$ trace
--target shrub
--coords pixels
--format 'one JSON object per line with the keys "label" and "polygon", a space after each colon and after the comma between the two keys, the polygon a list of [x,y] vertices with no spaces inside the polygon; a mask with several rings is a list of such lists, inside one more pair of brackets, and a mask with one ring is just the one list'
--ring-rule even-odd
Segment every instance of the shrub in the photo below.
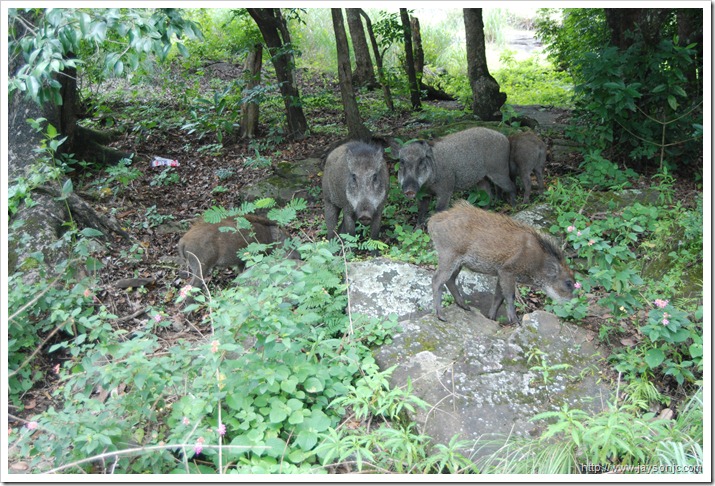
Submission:
{"label": "shrub", "polygon": [[569,75],[562,71],[557,71],[550,64],[539,60],[536,55],[522,61],[515,61],[512,52],[507,50],[501,54],[502,67],[492,74],[499,84],[501,91],[507,93],[509,104],[526,105],[530,104],[551,105],[563,107],[571,107],[571,102],[573,81]]}

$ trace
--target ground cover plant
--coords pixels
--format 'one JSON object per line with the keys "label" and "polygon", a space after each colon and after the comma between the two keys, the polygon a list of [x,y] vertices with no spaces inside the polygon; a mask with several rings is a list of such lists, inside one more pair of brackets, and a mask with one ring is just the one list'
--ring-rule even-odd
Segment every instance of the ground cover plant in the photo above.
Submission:
{"label": "ground cover plant", "polygon": [[[249,202],[237,198],[243,188],[276,171],[280,164],[319,156],[345,135],[329,12],[297,12],[292,21],[303,107],[310,122],[310,135],[298,142],[288,139],[274,68],[266,61],[261,88],[250,92],[240,80],[246,51],[261,36],[249,16],[238,11],[197,9],[187,15],[201,26],[204,38],[185,39],[186,57],[172,50],[164,63],[154,58],[126,81],[103,76],[103,59],[88,60],[80,71],[86,128],[112,128],[122,134],[114,145],[138,155],[111,166],[92,165],[57,152],[65,141],[46,119],[31,122],[46,140],[38,149],[45,163],[11,183],[7,200],[10,217],[32,202],[32,189],[48,185],[63,199],[76,192],[119,220],[133,238],[107,242],[95,230],[69,225],[57,245],[72,249],[46,276],[41,253],[26,259],[8,279],[9,455],[22,472],[171,473],[325,473],[358,471],[380,473],[580,473],[579,464],[703,467],[703,433],[703,243],[702,120],[695,102],[680,94],[687,77],[652,76],[626,87],[603,75],[603,58],[562,69],[565,56],[537,54],[522,60],[504,42],[504,29],[525,21],[498,11],[487,17],[488,38],[500,64],[492,73],[509,96],[500,130],[515,129],[510,121],[533,104],[575,110],[566,135],[543,131],[546,140],[568,136],[579,145],[571,154],[546,163],[546,191],[531,200],[555,208],[551,232],[564,240],[566,253],[577,270],[578,296],[565,306],[545,305],[562,319],[593,329],[609,353],[610,373],[621,397],[596,416],[570,408],[533,417],[544,432],[540,437],[500,442],[495,453],[476,462],[462,453],[470,445],[459,439],[434,447],[407,419],[408,412],[429,406],[407,389],[389,387],[390,370],[379,370],[370,351],[400,329],[394,318],[372,319],[351,312],[345,285],[346,261],[375,254],[433,268],[437,261],[428,234],[417,223],[416,206],[396,187],[394,161],[389,162],[391,179],[381,241],[370,241],[365,231],[356,238],[327,242],[318,176],[309,177],[308,196],[283,205],[268,197]],[[287,227],[302,261],[286,259],[283,249],[266,256],[260,247],[249,246],[245,273],[218,272],[191,307],[182,305],[189,292],[172,256],[179,237],[194,218],[222,214],[231,209],[242,215],[260,210]],[[395,134],[404,142],[421,135],[424,129],[471,119],[467,75],[455,68],[464,53],[448,49],[461,15],[424,28],[425,58],[455,100],[425,102],[422,112],[411,113],[399,42],[387,47],[385,58],[397,109],[387,111],[379,90],[357,89],[366,125],[375,133]],[[649,52],[639,43],[617,69],[627,71],[639,58],[686,73],[696,60],[693,49],[666,42]],[[256,139],[240,140],[237,129],[238,110],[247,99],[260,100],[261,116]],[[617,126],[634,129],[636,104],[650,119],[614,150],[605,149]],[[460,196],[498,212],[512,212],[512,208],[477,191]],[[523,290],[520,313],[544,307],[546,300],[541,293]],[[568,51],[575,39],[562,36],[551,44],[553,55]],[[179,167],[150,167],[153,155],[178,159]],[[151,279],[150,284],[118,289],[113,283],[128,279]],[[612,107],[595,114],[611,121],[591,130],[595,105]],[[602,19],[593,12],[569,20],[601,26]],[[659,420],[654,410],[677,410],[675,420]],[[683,120],[661,140],[669,121],[683,115]],[[547,23],[541,32],[546,42],[555,31]],[[376,17],[389,32],[390,17]],[[25,278],[38,271],[41,276],[28,285]],[[558,373],[558,363],[541,369]]]}

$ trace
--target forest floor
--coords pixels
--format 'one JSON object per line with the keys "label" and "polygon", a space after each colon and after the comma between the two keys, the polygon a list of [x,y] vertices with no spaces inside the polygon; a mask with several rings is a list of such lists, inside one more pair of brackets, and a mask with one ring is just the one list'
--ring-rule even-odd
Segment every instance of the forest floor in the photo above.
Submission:
{"label": "forest floor", "polygon": [[[139,176],[123,185],[107,176],[106,172],[78,172],[74,174],[76,191],[100,212],[116,218],[131,235],[131,240],[114,239],[99,256],[104,266],[98,273],[100,284],[94,291],[98,301],[121,320],[117,324],[129,331],[143,327],[149,309],[159,309],[174,324],[166,329],[167,347],[177,339],[198,338],[199,317],[188,317],[176,303],[178,292],[187,282],[180,276],[176,250],[178,241],[193,220],[207,209],[217,206],[232,208],[238,206],[242,189],[270,175],[279,162],[299,163],[308,158],[322,157],[327,148],[344,137],[342,130],[320,130],[316,119],[327,125],[342,127],[343,114],[340,105],[325,105],[306,115],[316,129],[302,141],[291,141],[279,136],[271,126],[261,125],[256,141],[226,140],[218,154],[204,149],[206,142],[176,126],[146,130],[127,130],[114,144],[115,148],[136,153],[132,166]],[[26,419],[51,407],[62,408],[61,397],[52,395],[58,384],[52,369],[64,358],[60,353],[42,354],[37,356],[47,377],[44,385],[29,391],[24,398],[25,409],[17,416]],[[367,121],[374,133],[391,135],[407,140],[438,123],[418,113],[400,110],[392,114],[384,114]],[[319,173],[308,178],[308,209],[301,214],[301,228],[292,235],[311,242],[325,237]],[[536,119],[542,129],[567,123],[570,112],[559,107],[515,107],[520,114]],[[545,183],[578,170],[581,157],[575,153],[570,156],[548,160],[545,169]],[[458,102],[425,101],[424,104],[454,111],[453,121],[470,119]],[[145,287],[131,289],[117,288],[113,283],[124,278],[147,278],[155,282]],[[218,63],[213,69],[207,68],[207,76],[236,77],[236,66]],[[149,161],[155,156],[177,159],[181,165],[173,169],[152,168]],[[687,203],[695,189],[694,183],[679,179],[676,195]],[[326,79],[302,80],[302,95],[325,89]],[[235,273],[225,268],[212,278],[211,286],[217,288],[230,283]],[[111,106],[111,113],[121,113],[131,103],[143,103],[141,98]],[[257,158],[257,146],[264,156],[272,159],[271,164],[264,166],[250,164]],[[530,297],[527,302],[536,309],[544,303]],[[172,102],[168,101],[159,110],[172,110]],[[20,423],[11,420],[10,426],[18,427]],[[368,96],[381,97],[380,92]],[[337,94],[338,85],[332,87]]]}

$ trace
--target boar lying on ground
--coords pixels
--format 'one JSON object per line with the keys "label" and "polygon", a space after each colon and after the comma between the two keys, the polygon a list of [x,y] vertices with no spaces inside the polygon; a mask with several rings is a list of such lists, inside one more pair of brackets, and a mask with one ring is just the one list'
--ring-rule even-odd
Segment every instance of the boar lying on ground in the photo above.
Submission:
{"label": "boar lying on ground", "polygon": [[573,273],[567,266],[560,248],[551,239],[530,226],[516,221],[504,215],[489,212],[472,206],[467,201],[459,201],[449,210],[433,215],[428,222],[428,230],[438,255],[438,267],[432,281],[433,303],[436,316],[441,320],[445,320],[441,312],[443,287],[444,283],[455,298],[456,304],[466,310],[470,310],[456,286],[456,279],[464,265],[473,271],[498,277],[492,304],[488,315],[489,319],[495,320],[497,312],[503,301],[506,300],[508,321],[516,324],[517,318],[514,302],[516,282],[531,284],[542,288],[550,298],[557,300],[567,300],[573,297],[574,283]]}
{"label": "boar lying on ground", "polygon": [[[393,146],[393,151],[399,154],[398,180],[405,195],[412,199],[421,187],[437,198],[436,211],[447,210],[453,192],[472,189],[486,177],[507,194],[510,202],[513,206],[516,189],[509,175],[509,143],[506,136],[494,130],[481,127],[476,127],[446,136],[433,142],[419,141],[409,143],[400,148]],[[430,202],[428,198],[423,198],[420,202],[418,217],[419,223],[423,223]]]}
{"label": "boar lying on ground", "polygon": [[[282,243],[287,238],[288,234],[274,222],[262,216],[248,214],[243,216],[251,225],[251,229],[238,229],[234,231],[219,231],[221,227],[237,227],[236,218],[226,218],[215,224],[208,223],[201,219],[194,224],[178,243],[178,249],[180,257],[188,266],[192,277],[190,282],[190,286],[198,286],[205,277],[209,276],[214,267],[225,267],[236,266],[242,271],[245,264],[238,252],[254,242],[263,244]],[[295,252],[291,251],[288,258],[299,258]]]}
{"label": "boar lying on ground", "polygon": [[323,173],[322,184],[324,207],[328,238],[332,238],[335,233],[339,214],[342,210],[343,221],[339,232],[354,235],[356,219],[366,225],[370,225],[370,234],[372,239],[377,239],[379,234],[382,212],[386,201],[389,179],[387,167],[384,157],[384,152],[381,147],[363,142],[353,141],[342,145],[333,150],[327,157]]}
{"label": "boar lying on ground", "polygon": [[512,180],[515,181],[518,174],[524,187],[524,191],[523,203],[525,204],[529,202],[531,191],[531,177],[532,171],[536,175],[539,191],[543,191],[544,186],[543,181],[543,171],[546,159],[547,145],[533,132],[529,131],[514,134],[509,136],[510,150],[510,175]]}

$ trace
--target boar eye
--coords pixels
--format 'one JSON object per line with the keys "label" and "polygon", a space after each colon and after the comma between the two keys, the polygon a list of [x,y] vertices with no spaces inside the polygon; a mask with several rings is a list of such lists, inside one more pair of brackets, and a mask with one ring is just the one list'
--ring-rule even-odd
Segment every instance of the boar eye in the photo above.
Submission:
{"label": "boar eye", "polygon": [[565,286],[570,289],[572,289],[574,288],[574,284],[572,280],[569,279],[565,281]]}

